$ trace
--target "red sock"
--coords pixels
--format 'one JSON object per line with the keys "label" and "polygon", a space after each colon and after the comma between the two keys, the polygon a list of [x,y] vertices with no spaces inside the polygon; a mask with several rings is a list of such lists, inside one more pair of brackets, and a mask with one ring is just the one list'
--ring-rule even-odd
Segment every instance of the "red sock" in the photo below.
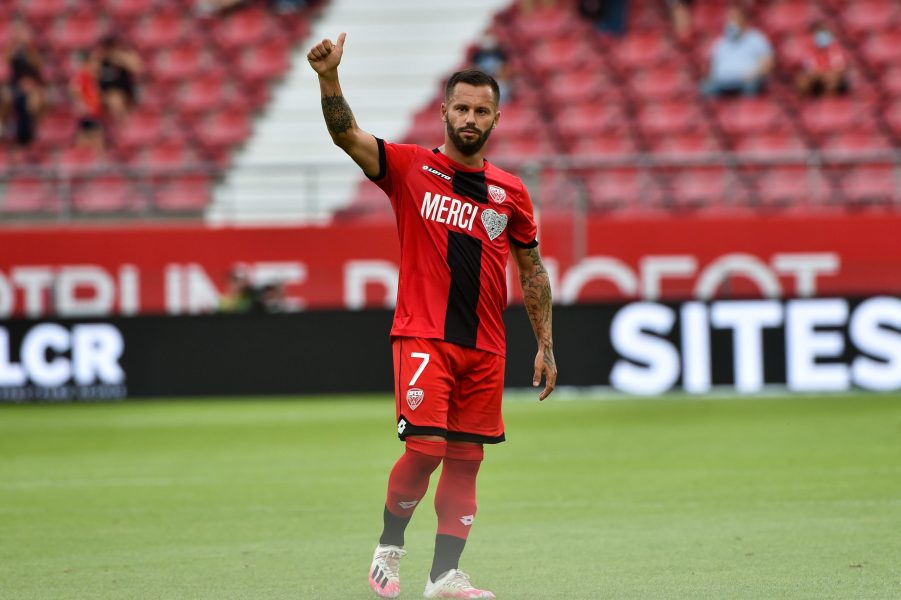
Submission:
{"label": "red sock", "polygon": [[448,444],[445,458],[435,497],[435,506],[438,518],[437,534],[453,536],[465,540],[468,536],[477,509],[476,498],[476,479],[483,456],[483,449],[481,445],[471,444]]}
{"label": "red sock", "polygon": [[428,488],[430,476],[442,461],[447,445],[445,441],[431,441],[414,438],[407,438],[406,443],[406,451],[395,464],[389,477],[386,507],[391,513],[398,517],[409,518],[413,513],[416,506],[425,494]]}

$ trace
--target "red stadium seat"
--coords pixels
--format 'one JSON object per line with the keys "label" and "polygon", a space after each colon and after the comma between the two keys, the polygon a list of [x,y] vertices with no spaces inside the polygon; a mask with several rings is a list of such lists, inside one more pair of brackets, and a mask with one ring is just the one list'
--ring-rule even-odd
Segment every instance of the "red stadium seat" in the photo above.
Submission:
{"label": "red stadium seat", "polygon": [[63,150],[58,156],[57,162],[61,172],[70,176],[81,176],[87,174],[94,173],[106,165],[105,156],[100,152],[86,146],[75,146]]}
{"label": "red stadium seat", "polygon": [[138,48],[144,52],[151,52],[156,50],[170,47],[183,41],[191,35],[192,24],[190,18],[181,11],[171,9],[149,14],[135,24],[131,29],[130,41]]}
{"label": "red stadium seat", "polygon": [[65,17],[58,19],[53,29],[53,44],[56,49],[65,51],[84,50],[93,47],[105,31],[105,25],[93,10],[86,8]]}
{"label": "red stadium seat", "polygon": [[667,154],[678,156],[714,155],[722,151],[723,147],[717,138],[702,128],[700,131],[675,134],[657,137],[651,140],[652,151],[656,153]]}
{"label": "red stadium seat", "polygon": [[252,46],[241,53],[239,61],[239,70],[241,78],[250,83],[260,84],[284,74],[289,66],[289,57],[290,47],[280,38],[274,38]]}
{"label": "red stadium seat", "polygon": [[895,29],[873,34],[861,45],[862,53],[868,62],[872,65],[878,68],[882,68],[901,63],[901,31]]}
{"label": "red stadium seat", "polygon": [[857,204],[894,204],[901,203],[901,173],[895,168],[890,165],[864,165],[856,168],[842,178],[839,188],[844,200]]}
{"label": "red stadium seat", "polygon": [[179,139],[170,139],[154,145],[135,157],[132,164],[149,169],[151,173],[159,171],[171,171],[179,169],[197,162],[197,154],[187,141]]}
{"label": "red stadium seat", "polygon": [[[597,99],[613,100],[618,101],[621,97],[620,86],[612,80],[605,71],[592,67],[586,68],[564,70],[552,75],[546,83],[545,88],[555,103],[559,104],[582,103]],[[502,106],[502,111],[506,109]]]}
{"label": "red stadium seat", "polygon": [[807,150],[806,145],[797,134],[789,131],[772,131],[763,133],[745,135],[736,140],[735,150],[741,153],[765,155],[771,155],[782,153],[792,153],[797,154]]}
{"label": "red stadium seat", "polygon": [[643,207],[649,208],[658,205],[661,199],[660,189],[650,174],[642,172],[635,168],[602,169],[586,178],[589,206],[602,210],[618,210]]}
{"label": "red stadium seat", "polygon": [[819,137],[830,134],[855,129],[864,129],[871,130],[875,128],[870,105],[859,102],[852,98],[825,98],[803,105],[801,109],[801,118],[804,125],[811,134]]}
{"label": "red stadium seat", "polygon": [[34,23],[46,22],[55,18],[64,13],[67,7],[67,0],[26,0],[18,3],[23,15],[30,21]]}
{"label": "red stadium seat", "polygon": [[487,153],[492,163],[498,159],[504,159],[505,164],[511,161],[518,161],[525,158],[558,154],[560,152],[546,134],[542,135],[535,135],[524,137],[504,137],[496,139],[493,136],[489,144]]}
{"label": "red stadium seat", "polygon": [[775,36],[780,36],[784,34],[797,34],[805,31],[812,22],[821,15],[818,9],[809,0],[782,0],[782,1],[770,4],[766,9],[761,12],[763,28]]}
{"label": "red stadium seat", "polygon": [[35,213],[54,212],[59,209],[59,199],[51,182],[38,177],[23,176],[14,177],[7,182],[5,191],[0,196],[0,213],[16,214],[23,213]]}
{"label": "red stadium seat", "polygon": [[56,108],[45,113],[41,118],[40,124],[37,130],[38,137],[37,142],[44,149],[55,149],[70,144],[74,139],[76,131],[76,119],[74,114],[66,108]]}
{"label": "red stadium seat", "polygon": [[183,115],[196,116],[216,109],[224,104],[226,93],[226,83],[224,75],[220,72],[212,72],[191,80],[184,84],[178,97],[178,108]]}
{"label": "red stadium seat", "polygon": [[121,125],[117,126],[114,137],[115,146],[126,153],[131,153],[138,149],[155,143],[170,134],[172,130],[171,120],[166,117],[154,108],[141,106],[132,112]]}
{"label": "red stadium seat", "polygon": [[187,79],[198,75],[210,65],[210,59],[207,50],[197,43],[191,42],[184,42],[178,46],[157,53],[153,65],[153,75],[164,83]]}
{"label": "red stadium seat", "polygon": [[901,101],[894,101],[896,102],[885,109],[885,117],[886,121],[897,137],[901,137]]}
{"label": "red stadium seat", "polygon": [[852,34],[862,34],[873,31],[888,30],[897,26],[899,18],[899,4],[892,0],[856,0],[852,2],[846,2],[844,11],[841,18],[841,25]]}
{"label": "red stadium seat", "polygon": [[695,30],[709,34],[718,34],[722,31],[725,21],[725,15],[727,4],[719,2],[698,2],[692,6],[692,22]]}
{"label": "red stadium seat", "polygon": [[795,206],[807,206],[821,202],[824,198],[827,189],[821,175],[805,166],[795,166],[783,165],[764,170],[756,174],[756,189],[760,202],[766,206],[790,207]]}
{"label": "red stadium seat", "polygon": [[75,211],[81,213],[104,213],[137,211],[142,209],[144,205],[143,197],[134,186],[131,179],[127,176],[110,174],[90,178],[73,184],[72,199]]}
{"label": "red stadium seat", "polygon": [[613,104],[585,103],[565,108],[557,118],[557,122],[561,133],[567,138],[575,138],[597,134],[624,130],[628,122],[627,117],[620,106]]}
{"label": "red stadium seat", "polygon": [[716,110],[720,125],[729,135],[742,135],[750,133],[757,133],[784,128],[787,120],[779,105],[769,98],[742,98],[718,104]]}
{"label": "red stadium seat", "polygon": [[611,48],[611,54],[622,70],[626,72],[643,67],[651,66],[674,57],[675,52],[669,43],[669,39],[658,32],[635,32],[627,35]]}
{"label": "red stadium seat", "polygon": [[901,99],[901,63],[888,69],[882,74],[881,83],[883,90],[895,99]]}
{"label": "red stadium seat", "polygon": [[738,202],[742,189],[725,168],[721,167],[698,167],[687,169],[681,169],[668,178],[668,188],[667,197],[673,208],[682,209],[691,209],[716,205],[727,205]]}
{"label": "red stadium seat", "polygon": [[827,151],[832,155],[850,155],[871,153],[881,151],[887,152],[892,150],[892,144],[880,131],[847,131],[830,136],[821,144],[821,149]]}
{"label": "red stadium seat", "polygon": [[633,154],[637,152],[637,146],[632,136],[627,133],[621,133],[608,135],[590,136],[572,139],[570,149],[570,153],[576,155],[596,156],[605,157],[614,157]]}
{"label": "red stadium seat", "polygon": [[229,110],[231,111],[221,111],[208,117],[196,130],[197,137],[202,146],[218,160],[222,160],[232,147],[246,139],[250,133],[250,127],[247,115],[242,111]]}
{"label": "red stadium seat", "polygon": [[156,0],[101,0],[101,4],[103,11],[117,21],[126,21],[133,20],[152,11],[156,3]]}
{"label": "red stadium seat", "polygon": [[679,64],[666,64],[661,66],[643,69],[634,73],[630,80],[630,86],[634,93],[642,102],[651,101],[660,101],[690,96],[696,93],[697,86],[693,78]]}
{"label": "red stadium seat", "polygon": [[650,136],[666,135],[681,132],[686,132],[697,129],[706,125],[703,115],[695,104],[686,102],[662,102],[658,103],[645,105],[639,114],[639,125],[646,134]]}
{"label": "red stadium seat", "polygon": [[178,177],[157,187],[154,204],[158,210],[166,212],[197,212],[202,210],[211,202],[211,190],[212,182],[209,176],[202,175],[194,175]]}
{"label": "red stadium seat", "polygon": [[520,16],[516,21],[518,32],[529,42],[572,34],[585,26],[582,20],[575,17],[571,11],[555,7],[542,7],[526,16]]}
{"label": "red stadium seat", "polygon": [[262,7],[253,6],[239,10],[216,21],[212,31],[213,38],[220,47],[229,52],[234,52],[251,46],[266,39],[271,39],[280,34],[280,30],[275,29],[269,12]]}
{"label": "red stadium seat", "polygon": [[537,44],[531,51],[531,66],[546,76],[559,72],[575,69],[581,67],[595,67],[600,68],[602,59],[597,53],[596,49],[584,38],[566,36],[548,40]]}
{"label": "red stadium seat", "polygon": [[[542,121],[538,113],[532,106],[516,102],[511,102],[500,106],[501,117],[496,132],[503,135],[520,136],[528,136],[533,134]],[[428,128],[434,133],[438,120],[438,108],[427,115]]]}

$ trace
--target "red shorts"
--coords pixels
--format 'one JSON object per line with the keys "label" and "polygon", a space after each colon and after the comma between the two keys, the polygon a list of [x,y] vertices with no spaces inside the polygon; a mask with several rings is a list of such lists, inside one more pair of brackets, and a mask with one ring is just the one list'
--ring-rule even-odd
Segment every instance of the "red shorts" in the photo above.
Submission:
{"label": "red shorts", "polygon": [[466,441],[482,443],[498,443],[505,440],[501,407],[504,383],[505,357],[478,349],[468,348],[440,340],[404,337],[396,337],[392,341],[395,375],[396,412],[399,436],[402,440],[411,435],[435,435],[444,437],[450,441]]}

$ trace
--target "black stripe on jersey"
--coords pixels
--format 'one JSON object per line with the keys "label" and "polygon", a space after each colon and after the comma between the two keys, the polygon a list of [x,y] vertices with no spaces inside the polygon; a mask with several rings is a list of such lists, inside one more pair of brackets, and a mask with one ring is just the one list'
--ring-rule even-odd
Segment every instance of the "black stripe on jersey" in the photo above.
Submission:
{"label": "black stripe on jersey", "polygon": [[476,347],[479,324],[479,318],[477,313],[480,291],[482,241],[461,232],[448,231],[447,263],[450,269],[450,285],[445,322],[445,341],[469,347]]}
{"label": "black stripe on jersey", "polygon": [[384,178],[387,173],[387,160],[384,140],[379,138],[375,137],[376,142],[377,142],[379,158],[379,172],[377,176],[373,177],[366,176],[372,181],[378,181]]}
{"label": "black stripe on jersey", "polygon": [[452,182],[452,188],[454,193],[465,196],[478,203],[488,204],[488,191],[486,179],[484,171],[475,172],[459,171],[454,171]]}
{"label": "black stripe on jersey", "polygon": [[534,248],[538,246],[538,240],[534,239],[528,243],[523,243],[517,240],[511,236],[509,236],[510,242],[514,245],[521,248],[526,249]]}

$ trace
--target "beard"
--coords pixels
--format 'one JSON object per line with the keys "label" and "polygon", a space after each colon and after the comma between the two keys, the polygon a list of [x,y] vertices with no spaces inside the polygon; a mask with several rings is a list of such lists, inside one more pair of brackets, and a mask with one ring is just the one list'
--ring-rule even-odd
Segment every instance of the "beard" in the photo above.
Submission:
{"label": "beard", "polygon": [[[479,152],[487,141],[491,133],[491,129],[483,133],[475,127],[469,128],[462,128],[459,130],[454,130],[449,120],[446,124],[446,129],[450,140],[459,152],[465,156],[471,156]],[[478,133],[477,137],[468,140],[463,138],[461,134],[464,129]]]}

